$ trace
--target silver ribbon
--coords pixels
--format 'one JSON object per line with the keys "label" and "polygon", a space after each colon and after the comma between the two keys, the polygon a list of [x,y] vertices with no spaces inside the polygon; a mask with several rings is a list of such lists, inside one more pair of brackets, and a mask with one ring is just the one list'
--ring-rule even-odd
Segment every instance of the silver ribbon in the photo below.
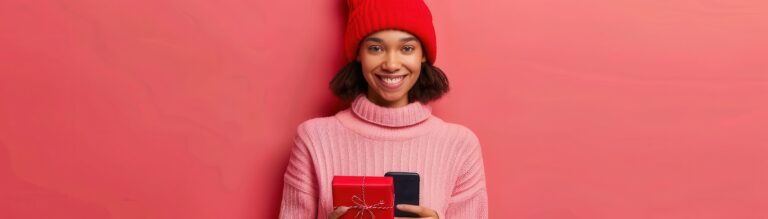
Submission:
{"label": "silver ribbon", "polygon": [[370,215],[372,219],[375,219],[375,215],[373,211],[374,210],[389,209],[393,207],[389,207],[383,206],[385,205],[384,200],[379,200],[376,204],[369,205],[366,203],[365,190],[365,176],[363,176],[363,179],[361,191],[362,198],[357,195],[352,196],[352,200],[355,205],[350,208],[358,209],[358,213],[356,214],[355,219],[363,219],[366,212]]}

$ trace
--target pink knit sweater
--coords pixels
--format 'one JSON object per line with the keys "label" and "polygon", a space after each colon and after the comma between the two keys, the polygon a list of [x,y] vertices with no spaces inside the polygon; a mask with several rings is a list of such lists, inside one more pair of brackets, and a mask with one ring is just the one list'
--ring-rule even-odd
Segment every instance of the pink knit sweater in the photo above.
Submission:
{"label": "pink knit sweater", "polygon": [[470,129],[460,125],[446,122],[431,114],[431,107],[416,101],[405,106],[396,108],[387,108],[375,104],[363,95],[359,95],[351,104],[350,108],[339,112],[334,116],[310,119],[299,125],[287,169],[285,173],[280,218],[318,218],[325,219],[332,210],[332,179],[334,175],[381,176],[390,171],[417,172],[421,177],[420,205],[437,211],[441,219],[468,219],[487,218],[488,212],[486,187],[483,160],[478,138]]}

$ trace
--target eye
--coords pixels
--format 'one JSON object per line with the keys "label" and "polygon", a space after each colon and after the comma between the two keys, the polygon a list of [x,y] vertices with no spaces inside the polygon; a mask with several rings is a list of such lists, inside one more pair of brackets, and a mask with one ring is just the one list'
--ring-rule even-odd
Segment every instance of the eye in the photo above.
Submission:
{"label": "eye", "polygon": [[405,46],[402,48],[403,52],[408,53],[410,53],[414,51],[416,49],[412,46]]}
{"label": "eye", "polygon": [[382,50],[381,46],[376,45],[372,45],[368,47],[368,51],[375,53],[379,52],[383,51]]}

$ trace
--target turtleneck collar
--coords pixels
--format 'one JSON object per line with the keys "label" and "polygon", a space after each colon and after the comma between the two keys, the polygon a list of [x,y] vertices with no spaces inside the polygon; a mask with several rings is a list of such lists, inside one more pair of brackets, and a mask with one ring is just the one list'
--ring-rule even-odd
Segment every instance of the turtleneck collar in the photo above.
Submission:
{"label": "turtleneck collar", "polygon": [[423,104],[419,101],[415,101],[404,106],[395,108],[391,108],[380,106],[369,100],[365,94],[359,94],[351,104],[350,107],[353,113],[362,119],[369,122],[388,127],[399,127],[410,126],[421,122],[427,119],[431,116],[432,108],[428,105]]}

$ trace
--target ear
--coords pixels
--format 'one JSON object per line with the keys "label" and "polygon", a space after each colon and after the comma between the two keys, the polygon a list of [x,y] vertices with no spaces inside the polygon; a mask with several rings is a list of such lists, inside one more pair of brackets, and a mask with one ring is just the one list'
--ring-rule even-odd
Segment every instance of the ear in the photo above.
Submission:
{"label": "ear", "polygon": [[422,63],[426,62],[426,57],[423,56],[422,59],[421,63],[422,61]]}

